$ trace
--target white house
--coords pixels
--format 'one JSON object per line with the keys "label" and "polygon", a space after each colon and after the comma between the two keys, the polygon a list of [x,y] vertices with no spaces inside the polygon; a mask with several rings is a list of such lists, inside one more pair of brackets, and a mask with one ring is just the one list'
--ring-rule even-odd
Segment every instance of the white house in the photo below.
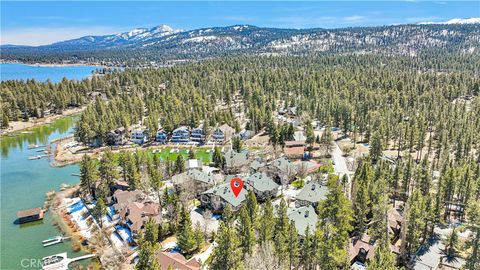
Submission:
{"label": "white house", "polygon": [[144,128],[136,128],[131,131],[131,136],[130,140],[134,143],[138,144],[142,144],[146,142],[148,138],[148,130]]}

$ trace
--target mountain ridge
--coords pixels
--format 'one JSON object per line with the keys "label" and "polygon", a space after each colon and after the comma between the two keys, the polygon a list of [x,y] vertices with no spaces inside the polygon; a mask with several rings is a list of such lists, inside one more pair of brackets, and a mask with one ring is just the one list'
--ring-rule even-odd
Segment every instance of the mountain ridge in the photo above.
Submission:
{"label": "mountain ridge", "polygon": [[126,32],[100,36],[87,36],[35,47],[15,46],[2,47],[2,60],[35,61],[119,61],[124,63],[128,61],[159,62],[167,60],[194,59],[243,54],[268,55],[302,55],[314,53],[381,53],[409,55],[413,56],[432,50],[440,50],[464,53],[477,53],[480,46],[480,24],[468,18],[470,24],[459,20],[446,24],[439,23],[431,24],[415,24],[368,27],[355,27],[332,29],[317,28],[305,29],[295,29],[260,27],[249,25],[235,25],[223,27],[213,27],[188,30],[174,29],[166,25],[161,25],[150,28],[136,28]]}

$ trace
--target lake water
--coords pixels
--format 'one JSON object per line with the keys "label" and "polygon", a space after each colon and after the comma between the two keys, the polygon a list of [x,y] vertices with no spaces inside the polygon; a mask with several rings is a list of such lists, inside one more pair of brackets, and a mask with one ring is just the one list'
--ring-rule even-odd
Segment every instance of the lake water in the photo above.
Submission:
{"label": "lake water", "polygon": [[[16,217],[16,212],[20,210],[43,206],[47,192],[53,190],[58,191],[62,183],[75,184],[79,183],[79,178],[71,174],[80,172],[77,164],[60,168],[54,168],[50,166],[50,160],[46,158],[35,160],[28,160],[28,157],[40,154],[34,149],[27,149],[30,144],[46,145],[52,140],[70,135],[73,127],[79,116],[73,116],[60,119],[50,124],[32,128],[26,132],[19,132],[10,137],[4,137],[0,139],[1,160],[0,165],[0,191],[1,209],[0,220],[1,224],[0,235],[1,246],[0,259],[0,269],[41,269],[40,262],[41,258],[63,252],[67,252],[69,257],[76,257],[82,255],[72,250],[70,241],[44,248],[42,244],[44,240],[60,234],[59,230],[54,226],[51,214],[47,211],[43,221],[34,222],[21,225],[14,224]],[[92,66],[46,67],[39,67],[17,64],[0,64],[2,80],[11,79],[27,79],[34,78],[40,81],[50,79],[54,82],[60,81],[64,77],[72,79],[82,79],[87,77],[97,68]],[[89,260],[78,262],[83,265],[87,265]]]}
{"label": "lake water", "polygon": [[69,79],[81,80],[91,75],[93,71],[100,68],[96,66],[39,66],[20,64],[12,64],[8,63],[6,64],[0,64],[0,73],[2,81],[9,80],[17,80],[34,79],[43,82],[49,79],[53,82],[59,82],[65,77]]}
{"label": "lake water", "polygon": [[35,160],[28,160],[29,156],[37,155],[36,149],[28,149],[28,144],[46,145],[51,140],[69,135],[78,116],[60,119],[51,124],[33,128],[26,134],[19,133],[14,137],[5,137],[1,139],[1,250],[0,269],[39,269],[41,265],[35,264],[30,266],[30,259],[37,261],[46,256],[68,251],[69,257],[78,257],[81,253],[73,253],[70,241],[44,248],[41,244],[43,240],[59,235],[59,230],[53,226],[51,214],[47,212],[43,221],[34,222],[21,225],[14,224],[18,210],[43,206],[46,193],[52,190],[59,190],[61,183],[74,184],[79,183],[79,178],[70,174],[79,172],[78,164],[59,168],[49,166],[50,159],[46,158]]}

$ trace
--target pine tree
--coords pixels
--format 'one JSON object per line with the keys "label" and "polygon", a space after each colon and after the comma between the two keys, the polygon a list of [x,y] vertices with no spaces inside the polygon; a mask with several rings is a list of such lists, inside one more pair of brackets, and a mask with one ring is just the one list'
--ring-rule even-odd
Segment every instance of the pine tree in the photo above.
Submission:
{"label": "pine tree", "polygon": [[178,174],[179,173],[181,173],[185,171],[185,160],[184,160],[182,155],[180,155],[176,158],[174,168],[174,172]]}
{"label": "pine tree", "polygon": [[214,248],[212,253],[211,258],[210,268],[214,270],[225,270],[223,269],[239,270],[243,268],[242,261],[242,257],[241,250],[239,247],[239,241],[235,231],[232,227],[227,225],[223,222],[220,222],[219,228],[215,240],[217,244]]}
{"label": "pine tree", "polygon": [[106,214],[107,212],[107,208],[104,201],[102,197],[99,197],[97,200],[94,211],[93,212],[95,213],[95,217],[99,222],[100,220],[100,227],[103,227],[103,218]]}
{"label": "pine tree", "polygon": [[158,248],[158,244],[153,244],[149,241],[145,241],[143,238],[143,235],[140,235],[139,246],[139,252],[138,259],[139,257],[137,264],[135,265],[135,269],[140,270],[160,270],[160,266],[159,266],[156,258],[155,253]]}
{"label": "pine tree", "polygon": [[299,241],[297,229],[296,229],[294,221],[291,221],[289,228],[289,233],[287,238],[288,260],[289,269],[296,269],[297,266],[299,262],[300,251],[299,248]]}
{"label": "pine tree", "polygon": [[183,206],[180,215],[180,219],[179,228],[177,236],[178,245],[184,254],[190,254],[197,249],[195,235],[192,225],[189,213]]}
{"label": "pine tree", "polygon": [[377,162],[379,158],[383,155],[382,150],[382,145],[380,133],[378,131],[374,133],[371,139],[370,148],[369,153],[373,161]]}
{"label": "pine tree", "polygon": [[83,190],[87,191],[88,193],[92,195],[92,188],[98,178],[96,164],[95,166],[95,161],[91,159],[92,158],[85,154],[82,158],[80,165],[80,186],[81,186]]}
{"label": "pine tree", "polygon": [[219,147],[217,145],[214,150],[213,157],[212,155],[212,160],[215,165],[215,167],[219,168],[223,168],[223,157]]}
{"label": "pine tree", "polygon": [[289,224],[290,226],[289,220],[287,214],[287,207],[283,197],[280,202],[275,220],[274,243],[275,247],[276,255],[281,261],[285,261],[287,259],[288,253],[287,238],[289,230]]}
{"label": "pine tree", "polygon": [[255,237],[254,228],[251,222],[251,219],[249,215],[248,210],[245,205],[240,211],[240,216],[237,225],[237,234],[240,239],[240,244],[242,248],[242,252],[244,259],[246,255],[251,255],[252,253],[255,242]]}
{"label": "pine tree", "polygon": [[255,194],[251,189],[248,193],[247,197],[246,204],[248,215],[250,217],[252,226],[253,226],[255,229],[257,225],[258,213],[258,205],[257,200]]}
{"label": "pine tree", "polygon": [[153,218],[149,218],[146,224],[145,225],[145,230],[144,241],[148,241],[149,242],[153,245],[157,243],[159,232],[159,226],[158,226]]}
{"label": "pine tree", "polygon": [[259,236],[259,240],[260,244],[264,244],[267,242],[271,241],[273,239],[275,222],[273,212],[273,207],[269,198],[267,200],[263,207],[262,212],[261,219],[260,217],[261,222],[259,222],[258,226]]}
{"label": "pine tree", "polygon": [[99,170],[99,174],[102,181],[103,182],[104,182],[108,185],[114,182],[114,181],[118,176],[117,167],[115,163],[113,153],[108,148],[108,150],[104,152],[100,160]]}

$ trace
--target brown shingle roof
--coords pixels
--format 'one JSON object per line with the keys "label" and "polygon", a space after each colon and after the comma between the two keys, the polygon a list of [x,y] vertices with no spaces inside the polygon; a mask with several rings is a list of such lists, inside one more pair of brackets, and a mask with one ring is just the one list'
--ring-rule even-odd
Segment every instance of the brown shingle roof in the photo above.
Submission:
{"label": "brown shingle roof", "polygon": [[166,270],[170,266],[171,266],[176,270],[198,270],[200,269],[200,265],[196,259],[192,258],[188,260],[186,260],[184,256],[179,253],[159,252],[157,255],[157,260],[159,264],[161,270]]}

